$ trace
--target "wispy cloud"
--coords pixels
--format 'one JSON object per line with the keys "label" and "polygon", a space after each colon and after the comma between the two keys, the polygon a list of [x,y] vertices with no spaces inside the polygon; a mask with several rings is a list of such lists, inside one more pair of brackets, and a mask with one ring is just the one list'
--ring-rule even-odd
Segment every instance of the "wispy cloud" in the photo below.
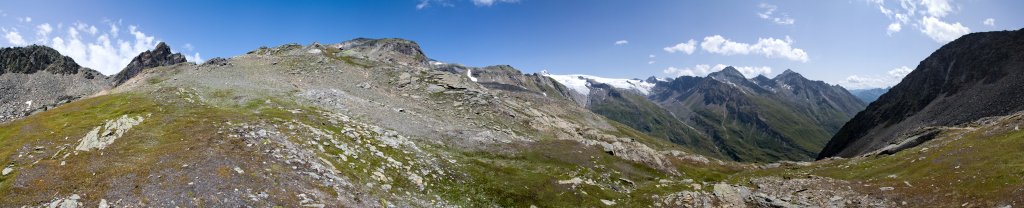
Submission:
{"label": "wispy cloud", "polygon": [[718,35],[705,37],[700,44],[701,48],[709,53],[725,55],[737,55],[758,54],[763,55],[769,58],[783,58],[794,61],[807,62],[809,58],[808,54],[802,49],[792,47],[793,40],[788,35],[785,39],[765,38],[761,38],[755,43],[751,44],[747,43],[735,42]]}
{"label": "wispy cloud", "polygon": [[777,14],[776,11],[779,8],[775,5],[768,4],[766,3],[761,3],[758,7],[762,10],[756,14],[761,18],[768,20],[776,24],[785,25],[791,25],[795,24],[795,19],[791,18],[785,13]]}
{"label": "wispy cloud", "polygon": [[671,53],[682,52],[687,54],[691,54],[695,51],[696,47],[696,44],[695,40],[691,39],[686,42],[680,43],[673,46],[663,48],[663,50],[669,53]]}
{"label": "wispy cloud", "polygon": [[615,41],[614,44],[615,45],[625,45],[629,43],[629,41],[627,40],[617,40],[619,41]]}
{"label": "wispy cloud", "polygon": [[963,35],[970,33],[970,29],[967,27],[960,24],[959,22],[955,23],[948,23],[931,16],[927,16],[922,19],[921,23],[924,27],[920,31],[937,42],[942,43],[950,42]]}
{"label": "wispy cloud", "polygon": [[887,27],[887,35],[891,35],[894,33],[900,32],[902,29],[902,27],[900,23],[896,22],[892,23]]}
{"label": "wispy cloud", "polygon": [[491,6],[495,4],[496,3],[517,3],[520,1],[518,0],[472,0],[473,4],[477,6]]}
{"label": "wispy cloud", "polygon": [[884,88],[893,86],[899,83],[906,75],[910,73],[913,69],[906,66],[901,66],[888,71],[882,75],[851,75],[838,83],[848,89]]}
{"label": "wispy cloud", "polygon": [[[439,5],[443,7],[454,7],[456,3],[451,3],[457,0],[420,0],[415,6],[416,9],[419,10],[425,9],[430,7],[433,5]],[[481,7],[489,7],[499,3],[518,3],[520,0],[469,0],[474,6]]]}
{"label": "wispy cloud", "polygon": [[[669,67],[662,71],[664,73],[675,77],[682,76],[705,76],[714,72],[720,71],[729,66],[722,64],[710,65],[704,64],[700,64],[692,67],[679,68],[673,67]],[[733,66],[745,76],[749,78],[759,75],[766,75],[770,74],[772,70],[771,67],[763,66],[758,67],[746,66]]]}
{"label": "wispy cloud", "polygon": [[995,19],[993,18],[989,18],[985,19],[982,23],[985,25],[990,26],[995,26]]}
{"label": "wispy cloud", "polygon": [[946,43],[955,39],[965,34],[970,33],[970,29],[958,22],[945,22],[942,18],[955,13],[960,9],[950,0],[910,0],[888,1],[898,5],[898,7],[887,5],[887,1],[881,0],[867,0],[868,3],[878,6],[880,12],[892,21],[886,28],[886,34],[890,35],[901,32],[904,27],[911,26],[938,43]]}
{"label": "wispy cloud", "polygon": [[16,29],[13,29],[9,30],[5,28],[4,31],[4,37],[7,41],[10,44],[16,46],[22,46],[28,44]]}

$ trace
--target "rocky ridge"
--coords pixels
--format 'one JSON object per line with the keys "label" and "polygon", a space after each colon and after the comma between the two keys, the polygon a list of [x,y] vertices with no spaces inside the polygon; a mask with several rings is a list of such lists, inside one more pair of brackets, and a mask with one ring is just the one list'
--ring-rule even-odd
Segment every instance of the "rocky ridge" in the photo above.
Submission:
{"label": "rocky ridge", "polygon": [[899,144],[910,138],[916,138],[913,133],[918,129],[930,126],[949,126],[968,122],[984,117],[1005,115],[1024,110],[1024,93],[1017,89],[1024,89],[1024,53],[1020,53],[1024,47],[1024,30],[1011,31],[985,32],[965,35],[941,47],[924,60],[909,74],[903,80],[858,114],[839,130],[817,158],[835,157],[852,157],[875,151],[893,144]]}
{"label": "rocky ridge", "polygon": [[161,66],[166,66],[186,62],[185,56],[179,53],[172,53],[170,47],[163,42],[161,42],[153,49],[142,53],[137,56],[119,73],[111,77],[111,81],[112,85],[117,86],[127,81],[140,73],[143,69]]}
{"label": "rocky ridge", "polygon": [[72,58],[62,55],[54,49],[44,46],[35,45],[24,47],[0,48],[0,102],[0,122],[11,121],[35,113],[41,112],[79,99],[97,94],[121,84],[147,68],[170,65],[185,62],[184,56],[180,54],[172,54],[169,47],[161,41],[155,49],[142,53],[136,57],[119,73],[112,77],[108,77],[97,71],[79,66]]}
{"label": "rocky ridge", "polygon": [[[567,84],[575,94],[588,94],[574,97],[586,100],[576,102],[597,113],[656,137],[664,138],[703,154],[729,160],[770,162],[781,160],[811,160],[828,140],[847,120],[864,107],[863,103],[840,86],[809,80],[789,69],[774,78],[760,76],[749,79],[733,67],[729,67],[702,77],[685,76],[673,79],[621,80],[601,78],[586,78],[590,76],[547,75]],[[608,84],[603,82],[623,82],[618,84]],[[582,84],[573,77],[584,79]]]}

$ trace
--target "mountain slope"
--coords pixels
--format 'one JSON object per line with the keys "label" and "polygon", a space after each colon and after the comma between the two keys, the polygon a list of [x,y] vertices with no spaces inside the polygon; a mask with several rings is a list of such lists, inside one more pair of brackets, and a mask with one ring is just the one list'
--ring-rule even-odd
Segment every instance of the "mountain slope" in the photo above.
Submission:
{"label": "mountain slope", "polygon": [[916,69],[905,77],[902,81],[858,114],[839,131],[820,154],[819,158],[836,156],[851,157],[879,150],[891,145],[902,146],[894,147],[893,151],[922,142],[907,140],[922,128],[929,126],[946,126],[964,123],[984,117],[1006,115],[1024,109],[1024,77],[1024,31],[987,32],[968,34],[941,47],[920,63]]}
{"label": "mountain slope", "polygon": [[186,63],[148,68],[103,95],[80,100],[0,126],[0,162],[6,165],[0,180],[1,206],[64,204],[95,205],[103,201],[113,206],[278,206],[373,207],[380,206],[419,207],[452,206],[605,206],[610,203],[626,206],[653,205],[655,197],[692,189],[691,183],[714,183],[722,180],[722,172],[745,168],[691,154],[675,144],[651,137],[578,107],[570,99],[553,94],[566,88],[543,76],[519,74],[510,67],[484,67],[469,73],[454,73],[429,67],[409,52],[419,50],[412,41],[360,41],[358,50],[343,44],[273,47],[202,65]]}
{"label": "mountain slope", "polygon": [[24,117],[33,112],[37,112],[99,92],[107,87],[106,76],[94,70],[82,67],[69,57],[61,55],[55,50],[48,47],[35,45],[26,47],[0,48],[0,123]]}
{"label": "mountain slope", "polygon": [[185,62],[184,56],[180,54],[172,54],[169,47],[161,41],[155,49],[141,53],[137,56],[120,72],[112,77],[108,77],[94,70],[82,67],[69,57],[62,55],[54,49],[44,46],[13,47],[0,49],[0,96],[0,123],[20,118],[34,112],[40,112],[60,105],[105,91],[130,79],[144,69],[154,67],[172,65]]}
{"label": "mountain slope", "polygon": [[[710,74],[706,77],[680,77],[669,81],[620,80],[578,75],[548,75],[563,83],[568,83],[574,91],[585,91],[588,95],[587,108],[595,112],[653,136],[670,140],[700,153],[726,159],[744,161],[810,160],[824,145],[831,134],[839,129],[844,122],[863,107],[863,103],[838,86],[832,86],[820,81],[811,81],[792,71],[788,70],[773,79],[761,76],[748,80],[734,68],[729,67],[719,72]],[[657,83],[653,86],[648,86],[644,83]]]}

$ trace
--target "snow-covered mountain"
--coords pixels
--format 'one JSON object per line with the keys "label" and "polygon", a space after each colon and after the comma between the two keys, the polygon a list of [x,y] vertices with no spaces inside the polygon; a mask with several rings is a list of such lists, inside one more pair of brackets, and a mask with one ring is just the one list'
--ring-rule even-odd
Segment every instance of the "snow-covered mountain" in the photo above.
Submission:
{"label": "snow-covered mountain", "polygon": [[638,79],[627,79],[607,78],[588,75],[577,74],[565,75],[556,75],[550,74],[545,70],[540,72],[541,75],[552,78],[561,84],[583,95],[588,95],[590,91],[592,83],[601,83],[622,89],[633,90],[644,95],[648,95],[656,83]]}

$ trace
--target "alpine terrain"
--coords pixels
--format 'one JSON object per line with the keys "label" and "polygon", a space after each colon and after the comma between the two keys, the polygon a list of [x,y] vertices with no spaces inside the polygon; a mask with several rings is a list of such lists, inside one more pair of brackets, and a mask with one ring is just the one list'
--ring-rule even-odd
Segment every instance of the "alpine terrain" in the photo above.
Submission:
{"label": "alpine terrain", "polygon": [[658,138],[664,138],[700,153],[726,160],[771,162],[781,160],[812,160],[829,139],[846,121],[866,105],[841,87],[807,79],[790,69],[771,79],[761,75],[749,80],[733,67],[727,67],[721,71],[710,74],[706,77],[685,76],[667,80],[652,78],[646,80],[632,79],[628,80],[612,79],[583,75],[546,75],[569,87],[577,103],[597,113]]}
{"label": "alpine terrain", "polygon": [[[592,76],[525,73],[509,65],[474,67],[435,60],[414,40],[358,38],[337,43],[289,44],[259,47],[228,57],[215,57],[198,64],[160,42],[135,57],[111,78],[77,64],[75,59],[47,46],[35,45],[0,48],[0,207],[601,207],[1024,207],[1024,111],[1024,54],[1024,31],[972,33],[942,46],[896,86],[868,105],[840,86],[810,80],[789,69],[774,77],[746,78],[733,67],[702,77],[685,76],[671,79],[611,79]],[[417,9],[429,9],[429,0]]]}

